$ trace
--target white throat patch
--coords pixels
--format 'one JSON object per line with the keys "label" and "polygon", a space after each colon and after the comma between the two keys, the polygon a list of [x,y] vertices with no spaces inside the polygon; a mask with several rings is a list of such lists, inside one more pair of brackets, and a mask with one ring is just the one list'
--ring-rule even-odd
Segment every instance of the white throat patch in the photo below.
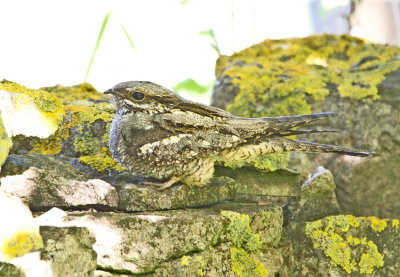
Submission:
{"label": "white throat patch", "polygon": [[141,104],[135,103],[127,99],[122,100],[127,104],[133,107],[142,109],[146,109],[150,108],[150,105],[148,104]]}

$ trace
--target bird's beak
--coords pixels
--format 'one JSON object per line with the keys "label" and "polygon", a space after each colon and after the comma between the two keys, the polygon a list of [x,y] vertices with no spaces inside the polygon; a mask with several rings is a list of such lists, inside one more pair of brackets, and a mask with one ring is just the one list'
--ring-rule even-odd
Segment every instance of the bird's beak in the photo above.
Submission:
{"label": "bird's beak", "polygon": [[114,90],[111,89],[104,91],[103,95],[104,94],[111,94],[114,92],[112,91]]}

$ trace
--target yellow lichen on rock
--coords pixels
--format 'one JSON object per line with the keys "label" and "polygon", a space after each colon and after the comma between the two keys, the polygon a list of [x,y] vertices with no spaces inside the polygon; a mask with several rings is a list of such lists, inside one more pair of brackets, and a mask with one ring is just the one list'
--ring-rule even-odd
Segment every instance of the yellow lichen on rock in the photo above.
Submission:
{"label": "yellow lichen on rock", "polygon": [[0,170],[1,168],[1,167],[5,161],[12,146],[12,141],[10,137],[8,135],[4,127],[1,116],[1,112],[0,114]]}
{"label": "yellow lichen on rock", "polygon": [[[345,35],[317,35],[304,38],[295,38],[276,40],[267,40],[236,53],[229,57],[223,55],[217,60],[216,72],[217,78],[227,75],[238,88],[234,101],[226,107],[228,111],[238,116],[250,117],[275,116],[306,114],[313,112],[311,106],[314,102],[323,100],[329,95],[334,93],[338,94],[343,98],[350,98],[363,101],[373,101],[379,99],[377,86],[384,80],[386,75],[400,68],[400,48],[393,46],[365,43],[363,40]],[[267,155],[254,166],[268,169],[268,164],[273,163],[276,158]],[[282,154],[278,154],[280,159],[288,158]]]}
{"label": "yellow lichen on rock", "polygon": [[230,223],[227,228],[227,238],[234,246],[230,247],[231,261],[232,270],[240,277],[255,276],[268,276],[268,272],[262,263],[251,257],[249,253],[258,250],[262,245],[259,234],[253,234],[250,225],[250,219],[248,215],[238,213],[231,211],[221,211],[221,215],[229,219]]}
{"label": "yellow lichen on rock", "polygon": [[201,276],[200,277],[204,276],[203,271],[203,269],[205,266],[206,265],[204,260],[202,256],[201,255],[197,255],[193,257],[183,255],[181,259],[181,265],[185,267],[190,268],[190,272],[194,272],[193,271],[197,273],[197,276]]}
{"label": "yellow lichen on rock", "polygon": [[379,232],[383,231],[387,226],[387,223],[388,219],[380,219],[376,217],[373,216],[369,217],[361,217],[370,221],[371,225],[370,225],[373,230]]}
{"label": "yellow lichen on rock", "polygon": [[367,219],[354,217],[350,215],[339,215],[337,216],[330,216],[323,219],[307,223],[305,230],[306,235],[312,240],[314,248],[322,250],[326,256],[348,273],[354,272],[358,272],[362,274],[371,274],[375,268],[381,268],[384,264],[384,260],[375,243],[365,237],[360,238],[353,236],[354,231],[350,228],[359,228],[361,223]]}
{"label": "yellow lichen on rock", "polygon": [[239,277],[268,277],[268,272],[262,263],[251,257],[245,250],[241,248],[231,247],[230,249],[232,269]]}
{"label": "yellow lichen on rock", "polygon": [[39,249],[43,247],[43,242],[41,237],[38,231],[37,227],[30,230],[25,228],[21,229],[14,233],[11,237],[5,238],[0,238],[0,253],[4,255],[6,261],[9,261],[16,257],[20,257],[31,251]]}
{"label": "yellow lichen on rock", "polygon": [[119,171],[123,170],[122,166],[118,163],[112,158],[108,148],[103,148],[101,152],[93,155],[85,156],[80,157],[79,161],[90,166],[93,169],[99,171],[103,171],[109,168],[112,168]]}
{"label": "yellow lichen on rock", "polygon": [[222,215],[230,220],[230,223],[227,229],[228,233],[228,238],[236,247],[240,247],[245,249],[248,251],[255,251],[261,247],[261,242],[259,234],[253,234],[250,225],[250,219],[248,215],[244,214],[237,213],[232,211],[221,211],[221,215]]}
{"label": "yellow lichen on rock", "polygon": [[77,106],[88,105],[92,105],[94,101],[100,101],[110,97],[99,92],[91,85],[87,83],[82,83],[77,85],[71,86],[66,86],[58,85],[51,87],[44,87],[40,89],[50,92],[56,96],[62,101],[64,105],[73,105]]}
{"label": "yellow lichen on rock", "polygon": [[369,242],[365,245],[366,247],[367,252],[362,254],[359,264],[361,274],[370,274],[372,273],[374,268],[378,268],[383,266],[384,262],[383,257],[379,252],[376,245],[371,241],[367,241]]}
{"label": "yellow lichen on rock", "polygon": [[41,90],[30,89],[10,81],[4,80],[0,84],[0,111],[2,114],[4,126],[9,136],[13,136],[21,134],[27,136],[37,136],[42,138],[46,138],[55,132],[61,124],[64,116],[63,106],[60,100],[56,97],[45,91]]}
{"label": "yellow lichen on rock", "polygon": [[33,219],[32,214],[28,207],[24,205],[21,199],[13,196],[11,196],[0,189],[0,217],[2,221],[0,225],[0,262],[6,261],[10,261],[16,257],[20,257],[31,251],[37,250],[43,246],[42,239],[39,232],[39,228]]}
{"label": "yellow lichen on rock", "polygon": [[399,225],[399,220],[392,220],[392,227],[396,228],[397,229],[398,229],[400,224]]}
{"label": "yellow lichen on rock", "polygon": [[60,98],[65,105],[64,110],[66,115],[62,125],[56,133],[45,139],[32,139],[30,143],[32,153],[49,154],[57,154],[63,151],[63,146],[66,142],[70,147],[68,150],[68,154],[79,158],[80,162],[87,164],[94,170],[101,171],[110,168],[118,170],[123,170],[123,168],[113,160],[108,150],[109,131],[114,114],[114,108],[105,95],[95,90],[91,85],[85,83],[75,86],[69,87],[59,86],[42,88]]}
{"label": "yellow lichen on rock", "polygon": [[[336,85],[340,96],[358,99],[370,99],[375,100],[380,97],[377,93],[377,85],[384,79],[386,74],[393,72],[400,67],[400,49],[393,46],[366,43],[360,39],[344,35],[340,36],[332,35],[317,35],[304,38],[295,38],[279,40],[267,40],[237,53],[229,57],[221,57],[218,61],[216,71],[217,76],[225,74],[233,78],[232,82],[240,86],[240,91],[232,105],[228,106],[228,110],[242,116],[269,116],[302,114],[311,109],[306,96],[311,95],[316,100],[322,100],[331,92],[327,89],[327,85]],[[274,103],[258,109],[254,104],[259,103],[260,106],[269,102]],[[287,105],[279,105],[284,101]],[[287,109],[278,108],[283,106]]]}

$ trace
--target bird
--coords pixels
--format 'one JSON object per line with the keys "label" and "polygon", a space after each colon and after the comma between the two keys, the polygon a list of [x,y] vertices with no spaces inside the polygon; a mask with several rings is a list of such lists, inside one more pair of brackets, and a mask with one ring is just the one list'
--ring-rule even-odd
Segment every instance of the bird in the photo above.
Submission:
{"label": "bird", "polygon": [[235,116],[225,110],[187,100],[167,88],[149,81],[129,81],[119,83],[103,93],[112,95],[116,108],[116,113],[112,121],[110,131],[109,148],[113,158],[127,168],[131,173],[158,180],[160,190],[165,189],[178,182],[189,185],[200,186],[206,185],[213,176],[215,160],[232,164],[250,161],[254,158],[272,153],[292,151],[319,152],[327,152],[354,156],[369,157],[372,153],[351,148],[316,143],[287,138],[287,136],[315,133],[334,132],[334,130],[299,130],[295,128],[304,124],[337,115],[331,112],[292,116],[249,118]]}

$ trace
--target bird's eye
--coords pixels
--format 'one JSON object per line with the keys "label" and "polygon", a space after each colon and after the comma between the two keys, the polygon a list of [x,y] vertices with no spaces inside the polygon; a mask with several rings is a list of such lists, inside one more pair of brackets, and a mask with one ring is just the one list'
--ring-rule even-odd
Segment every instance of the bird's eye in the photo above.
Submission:
{"label": "bird's eye", "polygon": [[136,99],[134,100],[140,101],[144,99],[144,94],[140,92],[133,92],[132,95],[133,99]]}

